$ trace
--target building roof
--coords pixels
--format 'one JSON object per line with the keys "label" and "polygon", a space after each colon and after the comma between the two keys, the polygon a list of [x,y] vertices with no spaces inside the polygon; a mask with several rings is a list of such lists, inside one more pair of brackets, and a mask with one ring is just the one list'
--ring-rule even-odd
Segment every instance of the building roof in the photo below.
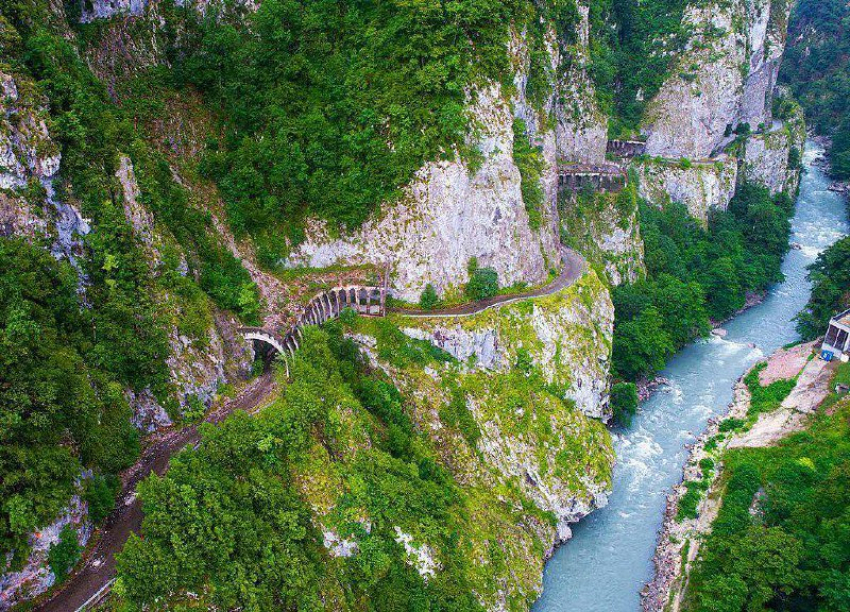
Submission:
{"label": "building roof", "polygon": [[835,322],[847,327],[850,327],[850,308],[832,318],[832,322]]}

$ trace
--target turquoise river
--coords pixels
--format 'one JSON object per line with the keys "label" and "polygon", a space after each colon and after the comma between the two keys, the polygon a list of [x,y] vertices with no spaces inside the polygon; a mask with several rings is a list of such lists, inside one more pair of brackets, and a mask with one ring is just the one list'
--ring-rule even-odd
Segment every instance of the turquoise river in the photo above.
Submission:
{"label": "turquoise river", "polygon": [[819,253],[849,231],[844,198],[827,190],[830,180],[814,162],[823,150],[810,142],[804,156],[805,172],[792,226],[792,248],[782,265],[786,280],[772,289],[764,301],[726,324],[727,336],[696,342],[675,356],[662,376],[670,381],[642,404],[631,428],[615,432],[617,463],[614,473],[614,489],[608,505],[574,526],[574,537],[557,551],[546,567],[543,594],[534,607],[533,612],[637,612],[640,608],[640,591],[653,575],[652,559],[666,501],[671,488],[681,479],[681,470],[687,456],[685,447],[703,431],[710,417],[724,413],[732,399],[733,383],[753,364],[782,346],[798,339],[793,319],[807,302],[812,288],[806,278],[807,269]]}

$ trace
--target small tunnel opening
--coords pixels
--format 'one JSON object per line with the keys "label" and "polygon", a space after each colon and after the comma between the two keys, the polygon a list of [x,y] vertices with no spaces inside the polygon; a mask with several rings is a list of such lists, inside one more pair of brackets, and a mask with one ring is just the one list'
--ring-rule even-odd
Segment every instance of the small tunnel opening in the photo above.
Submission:
{"label": "small tunnel opening", "polygon": [[252,367],[252,372],[257,375],[267,372],[276,359],[278,352],[271,344],[260,340],[253,340],[254,360]]}

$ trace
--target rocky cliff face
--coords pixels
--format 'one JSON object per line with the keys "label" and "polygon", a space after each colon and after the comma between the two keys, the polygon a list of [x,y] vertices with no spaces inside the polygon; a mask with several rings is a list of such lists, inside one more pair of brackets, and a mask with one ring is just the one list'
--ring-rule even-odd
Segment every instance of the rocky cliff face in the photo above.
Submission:
{"label": "rocky cliff face", "polygon": [[[685,203],[693,215],[704,221],[710,209],[725,209],[734,194],[737,180],[749,180],[766,185],[774,192],[795,189],[799,177],[798,168],[789,162],[794,148],[800,149],[804,132],[799,117],[789,117],[786,125],[771,116],[777,77],[784,47],[790,4],[782,0],[758,0],[751,2],[737,1],[695,3],[686,11],[685,20],[692,32],[690,42],[675,64],[671,76],[648,107],[643,129],[647,136],[646,154],[657,159],[637,164],[641,196],[659,205],[671,200]],[[737,138],[739,145],[723,153]]]}
{"label": "rocky cliff face", "polygon": [[[379,217],[369,221],[353,235],[334,239],[324,224],[317,221],[308,226],[307,239],[294,252],[286,263],[290,267],[326,267],[331,265],[372,263],[382,267],[389,266],[394,272],[393,284],[398,296],[415,302],[426,284],[431,282],[441,294],[468,281],[467,264],[475,256],[480,265],[496,269],[503,287],[518,282],[536,283],[545,279],[549,267],[557,265],[558,259],[550,235],[542,237],[531,229],[522,197],[520,172],[513,159],[513,113],[498,84],[477,91],[472,110],[482,135],[477,145],[484,159],[479,170],[472,170],[461,160],[428,163],[421,169],[398,203],[386,206]],[[546,226],[543,233],[552,234]]]}
{"label": "rocky cliff face", "polygon": [[[474,525],[455,554],[473,556],[474,565],[483,567],[480,575],[469,576],[477,598],[487,610],[522,610],[541,593],[543,563],[556,544],[572,537],[569,525],[607,503],[614,457],[609,434],[599,419],[608,418],[607,381],[613,323],[613,308],[604,283],[590,270],[574,285],[553,295],[514,303],[467,317],[414,319],[395,315],[389,322],[411,338],[429,341],[454,356],[458,361],[430,367],[393,365],[382,358],[381,333],[373,333],[373,323],[365,320],[353,336],[375,366],[388,374],[406,397],[414,398],[410,410],[419,430],[427,433],[442,459],[473,500],[468,503]],[[440,571],[446,561],[413,526],[400,526],[411,563],[425,577]],[[494,494],[510,506],[522,498],[522,508],[553,514],[552,524],[529,519],[519,529],[515,518],[506,520],[491,500]],[[341,542],[329,512],[325,511],[325,546],[341,555],[358,554],[355,541]],[[326,499],[332,489],[312,486],[318,507],[334,505]],[[450,411],[469,413],[473,422],[459,431]],[[493,566],[488,551],[495,545],[505,553],[505,566]],[[471,427],[479,433],[471,437]]]}
{"label": "rocky cliff face", "polygon": [[574,287],[550,296],[513,304],[468,317],[424,319],[404,319],[401,330],[411,337],[428,340],[474,370],[488,372],[507,372],[516,365],[518,358],[526,359],[543,374],[547,382],[563,390],[563,398],[572,401],[578,410],[590,417],[607,421],[610,416],[608,401],[609,360],[613,331],[614,311],[607,290],[594,272],[588,272]]}
{"label": "rocky cliff face", "polygon": [[566,244],[582,254],[595,269],[603,271],[608,282],[613,286],[637,281],[645,275],[644,256],[644,247],[640,231],[639,213],[636,190],[632,188],[620,194],[575,194],[561,202],[563,239]]}
{"label": "rocky cliff face", "polygon": [[[554,34],[550,33],[547,44],[552,91],[538,109],[527,98],[529,56],[524,32],[513,32],[510,49],[515,71],[514,84],[515,94],[508,98],[498,83],[482,87],[470,94],[470,111],[478,132],[469,138],[484,158],[479,167],[472,168],[462,160],[429,163],[419,171],[398,202],[387,206],[380,214],[351,236],[333,237],[322,222],[314,222],[309,228],[306,241],[297,247],[285,263],[289,267],[325,267],[336,264],[372,264],[391,267],[397,296],[414,302],[428,282],[444,295],[468,281],[467,262],[474,256],[480,265],[496,269],[502,287],[519,282],[534,283],[542,281],[550,269],[558,265],[557,163],[562,160],[594,164],[604,160],[607,141],[607,119],[600,114],[587,70],[588,54],[587,7],[580,5],[578,43],[567,50],[571,58],[563,58]],[[540,150],[544,168],[540,181],[545,195],[541,228],[532,229],[521,193],[521,175],[513,156],[516,120],[522,120],[530,142]]]}
{"label": "rocky cliff face", "polygon": [[770,121],[772,99],[785,39],[790,4],[781,0],[734,0],[730,2],[695,2],[686,10],[685,21],[692,31],[690,43],[677,61],[671,76],[647,109],[644,130],[647,135],[647,155],[677,159],[683,157],[697,160],[712,157],[717,150],[729,141],[729,130],[748,122],[753,129]]}
{"label": "rocky cliff face", "polygon": [[[152,6],[157,4],[160,0],[79,0],[81,12],[81,22],[85,23],[117,17],[131,17],[143,15]],[[259,4],[259,0],[235,0],[231,2],[223,2],[219,0],[174,0],[176,5],[182,7],[194,7],[202,13],[207,13],[210,9],[219,10],[228,10],[232,9],[254,11]]]}
{"label": "rocky cliff face", "polygon": [[636,164],[640,195],[648,201],[660,205],[664,205],[670,202],[680,202],[685,204],[692,216],[703,221],[707,221],[709,211],[713,209],[725,210],[735,193],[738,176],[738,159],[724,156],[715,160],[695,163],[652,161]]}
{"label": "rocky cliff face", "polygon": [[577,3],[580,18],[575,44],[568,49],[569,56],[568,66],[561,76],[557,85],[558,103],[555,108],[557,121],[556,131],[560,161],[587,164],[598,164],[605,160],[608,136],[607,118],[600,110],[597,101],[595,88],[588,72],[590,60],[590,47],[588,18],[589,8],[585,1]]}
{"label": "rocky cliff face", "polygon": [[789,110],[788,116],[782,121],[775,120],[769,128],[762,133],[752,135],[745,141],[742,163],[742,172],[745,179],[767,186],[772,194],[783,192],[794,194],[799,186],[801,157],[806,138],[806,127],[802,109],[794,103]]}

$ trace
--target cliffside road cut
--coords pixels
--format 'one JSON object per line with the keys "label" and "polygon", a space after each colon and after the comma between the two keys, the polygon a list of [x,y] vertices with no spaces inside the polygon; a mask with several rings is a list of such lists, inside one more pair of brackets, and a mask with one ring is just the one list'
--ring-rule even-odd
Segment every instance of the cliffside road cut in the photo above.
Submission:
{"label": "cliffside road cut", "polygon": [[[138,532],[141,526],[143,515],[140,501],[136,495],[136,488],[139,482],[153,472],[160,475],[164,473],[172,456],[188,446],[196,444],[200,438],[196,424],[183,429],[166,431],[154,436],[145,448],[139,461],[122,475],[122,489],[113,511],[100,531],[99,539],[82,564],[58,591],[51,593],[49,598],[35,605],[34,610],[41,612],[75,612],[95,605],[99,599],[107,594],[116,574],[115,553],[120,552],[131,533]],[[225,403],[207,415],[204,422],[218,424],[235,410],[255,411],[275,390],[273,372],[269,371],[249,384],[237,397]]]}
{"label": "cliffside road cut", "polygon": [[[136,495],[136,488],[139,482],[152,473],[164,474],[171,457],[181,450],[198,442],[200,438],[196,425],[182,429],[165,431],[150,440],[139,461],[122,475],[123,486],[114,510],[100,531],[97,543],[87,555],[82,564],[60,589],[33,607],[38,612],[75,612],[91,608],[107,595],[116,575],[115,554],[121,551],[130,534],[140,530],[143,518],[141,504]],[[562,253],[563,269],[553,281],[542,287],[518,294],[496,296],[473,303],[450,308],[430,310],[384,309],[382,302],[370,303],[364,313],[379,316],[387,312],[423,318],[471,316],[497,306],[554,294],[570,286],[580,278],[587,268],[586,262],[578,253],[564,248]],[[270,396],[275,388],[272,372],[267,372],[244,389],[238,396],[207,415],[205,422],[216,424],[222,421],[235,410],[256,411]],[[309,309],[301,318],[297,326],[320,324],[338,315],[341,308],[322,294],[312,301],[318,306]],[[243,328],[246,339],[264,341],[263,331],[255,328]],[[264,332],[275,341],[272,345],[278,351],[281,339],[273,332]],[[368,290],[371,297],[376,288],[352,288],[359,295],[361,289]],[[298,346],[295,340],[291,347],[283,345],[291,354]],[[298,331],[294,328],[285,338],[296,338]]]}

